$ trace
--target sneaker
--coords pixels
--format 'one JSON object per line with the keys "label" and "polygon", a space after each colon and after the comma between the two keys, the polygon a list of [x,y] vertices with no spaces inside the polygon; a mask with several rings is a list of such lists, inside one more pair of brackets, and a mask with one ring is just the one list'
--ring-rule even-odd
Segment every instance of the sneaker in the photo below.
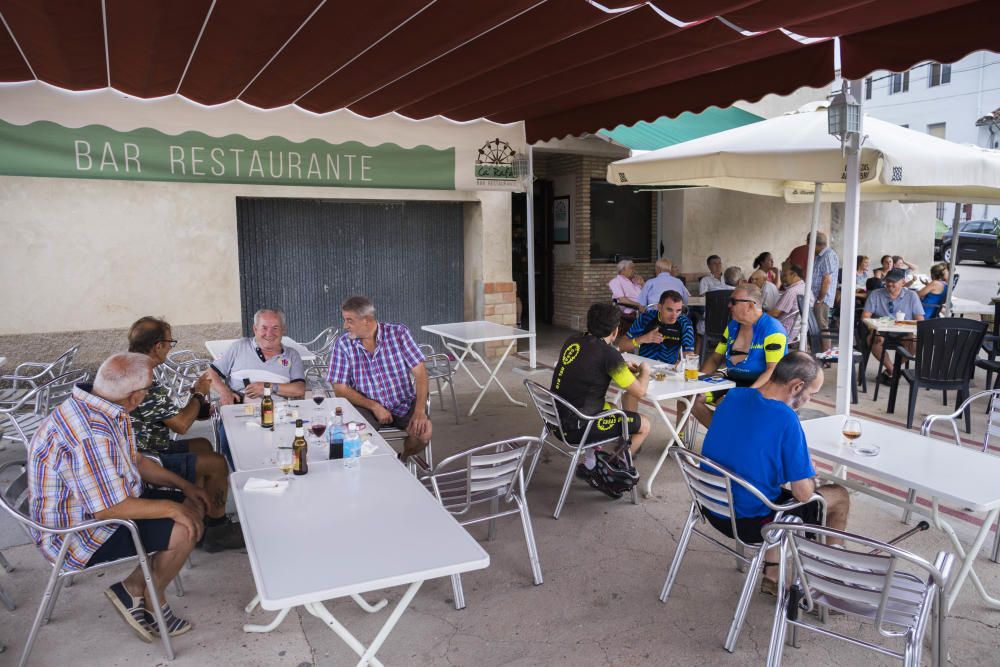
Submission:
{"label": "sneaker", "polygon": [[245,542],[240,526],[227,519],[225,523],[215,526],[210,526],[206,527],[201,547],[206,553],[215,553],[223,550],[232,549],[241,549],[245,548]]}
{"label": "sneaker", "polygon": [[592,469],[588,469],[583,463],[579,463],[576,468],[575,474],[578,479],[589,482],[591,478],[592,474]]}
{"label": "sneaker", "polygon": [[[175,637],[187,633],[194,628],[192,623],[175,615],[168,604],[163,604],[161,608],[165,624],[169,630],[169,637]],[[155,615],[151,610],[143,609],[149,629],[155,636],[160,637],[159,629]]]}
{"label": "sneaker", "polygon": [[134,597],[127,591],[122,582],[118,582],[105,590],[105,594],[128,625],[135,631],[139,638],[146,642],[152,642],[153,637],[150,627],[146,620],[146,612],[143,597]]}

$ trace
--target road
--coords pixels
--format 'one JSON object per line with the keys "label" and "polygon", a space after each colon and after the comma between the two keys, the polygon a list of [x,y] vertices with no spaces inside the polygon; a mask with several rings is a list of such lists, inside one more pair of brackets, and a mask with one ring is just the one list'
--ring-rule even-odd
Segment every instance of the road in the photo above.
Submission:
{"label": "road", "polygon": [[955,292],[956,296],[988,304],[992,298],[997,295],[1000,284],[1000,266],[990,267],[980,262],[962,263],[956,267],[956,273],[960,276]]}

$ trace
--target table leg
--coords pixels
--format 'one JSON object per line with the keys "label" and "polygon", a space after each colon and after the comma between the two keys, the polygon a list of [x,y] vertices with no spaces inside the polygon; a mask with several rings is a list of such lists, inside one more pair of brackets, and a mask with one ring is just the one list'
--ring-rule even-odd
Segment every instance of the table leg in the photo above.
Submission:
{"label": "table leg", "polygon": [[992,597],[987,591],[973,568],[974,561],[987,537],[993,523],[996,519],[1000,509],[995,509],[989,512],[967,553],[953,528],[941,518],[937,500],[932,498],[932,519],[936,527],[946,533],[951,542],[956,554],[962,562],[961,568],[953,580],[947,598],[947,610],[950,611],[964,583],[966,578],[970,578],[984,603],[995,609],[1000,609],[1000,600]]}
{"label": "table leg", "polygon": [[[468,414],[471,416],[488,389],[491,383],[495,383],[507,397],[510,402],[520,406],[526,406],[526,403],[517,400],[512,397],[496,376],[509,354],[516,344],[517,339],[512,339],[497,363],[491,370],[488,380],[483,385],[479,395],[473,404]],[[470,348],[470,352],[485,368],[490,369],[489,364],[474,350]]]}
{"label": "table leg", "polygon": [[259,594],[254,596],[250,603],[245,607],[245,613],[249,614],[253,612],[259,604],[260,598]]}
{"label": "table leg", "polygon": [[351,597],[363,610],[369,613],[376,613],[385,607],[388,603],[388,599],[383,599],[373,605],[364,600],[360,595],[352,594]]}
{"label": "table leg", "polygon": [[292,608],[288,607],[280,610],[273,620],[268,625],[263,625],[245,624],[243,627],[244,632],[251,633],[264,633],[271,632],[279,626]]}
{"label": "table leg", "polygon": [[670,440],[658,459],[643,488],[643,496],[648,498],[651,494],[651,487],[654,480],[668,456],[668,450],[671,442],[680,446],[684,444],[679,435],[690,417],[694,401],[688,397],[679,397],[677,400],[685,405],[683,414],[678,415],[677,426],[673,425],[657,400],[652,402],[670,434]]}
{"label": "table leg", "polygon": [[370,664],[376,667],[382,667],[382,663],[373,656],[385,641],[421,586],[424,581],[416,581],[409,586],[372,642],[367,648],[350,633],[324,606],[321,602],[309,603],[304,606],[307,611],[324,622],[353,650],[360,656],[358,667]]}
{"label": "table leg", "polygon": [[466,372],[477,387],[481,389],[483,386],[463,361],[469,353],[473,351],[471,343],[462,347],[449,343],[445,337],[441,336],[442,346],[451,352],[456,358],[456,368],[462,368]]}

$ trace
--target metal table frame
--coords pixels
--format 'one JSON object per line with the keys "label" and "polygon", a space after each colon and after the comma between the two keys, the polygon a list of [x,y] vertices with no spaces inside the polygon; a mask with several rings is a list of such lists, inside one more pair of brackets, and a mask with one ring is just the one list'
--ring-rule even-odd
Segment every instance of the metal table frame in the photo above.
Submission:
{"label": "metal table frame", "polygon": [[[421,329],[439,337],[443,346],[456,357],[456,365],[465,371],[480,390],[479,394],[468,412],[469,417],[473,414],[491,384],[496,384],[512,404],[526,406],[524,402],[514,399],[500,381],[497,374],[519,339],[532,338],[535,334],[529,331],[486,321],[469,322],[426,325]],[[510,340],[502,355],[493,367],[472,346],[481,343],[505,341]],[[485,383],[480,382],[465,362],[466,357],[470,355],[487,369],[490,373]]]}

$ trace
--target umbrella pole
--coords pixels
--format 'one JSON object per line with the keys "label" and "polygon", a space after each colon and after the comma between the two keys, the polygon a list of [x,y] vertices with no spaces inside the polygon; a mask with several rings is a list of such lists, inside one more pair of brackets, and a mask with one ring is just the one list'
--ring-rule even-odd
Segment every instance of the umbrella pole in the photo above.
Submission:
{"label": "umbrella pole", "polygon": [[[528,330],[534,334],[536,330],[536,296],[535,251],[534,210],[533,185],[533,147],[529,144],[527,148],[528,166],[528,171],[525,188],[526,196],[527,276],[528,318]],[[529,339],[529,367],[532,369],[536,368],[536,337],[532,335]]]}
{"label": "umbrella pole", "polygon": [[[844,236],[843,253],[841,257],[842,275],[839,326],[839,361],[837,367],[837,388],[836,409],[837,413],[846,415],[850,413],[851,399],[855,321],[856,260],[858,249],[860,191],[860,141],[864,135],[862,126],[859,133],[850,137],[845,145],[847,157],[846,171]],[[861,99],[860,83],[853,80],[850,84],[855,99]]]}
{"label": "umbrella pole", "polygon": [[803,300],[806,311],[801,313],[799,347],[800,351],[807,351],[809,318],[808,317],[809,309],[813,307],[811,302],[812,294],[812,284],[816,236],[818,229],[820,213],[822,183],[816,182],[814,186],[814,197],[812,210],[811,227],[809,237],[807,267],[802,267],[805,271],[805,287]]}
{"label": "umbrella pole", "polygon": [[952,316],[952,302],[955,279],[955,269],[957,261],[957,255],[959,235],[961,204],[956,202],[954,211],[952,231],[951,248],[951,258],[949,264],[949,277],[946,298],[946,310],[945,315]]}

